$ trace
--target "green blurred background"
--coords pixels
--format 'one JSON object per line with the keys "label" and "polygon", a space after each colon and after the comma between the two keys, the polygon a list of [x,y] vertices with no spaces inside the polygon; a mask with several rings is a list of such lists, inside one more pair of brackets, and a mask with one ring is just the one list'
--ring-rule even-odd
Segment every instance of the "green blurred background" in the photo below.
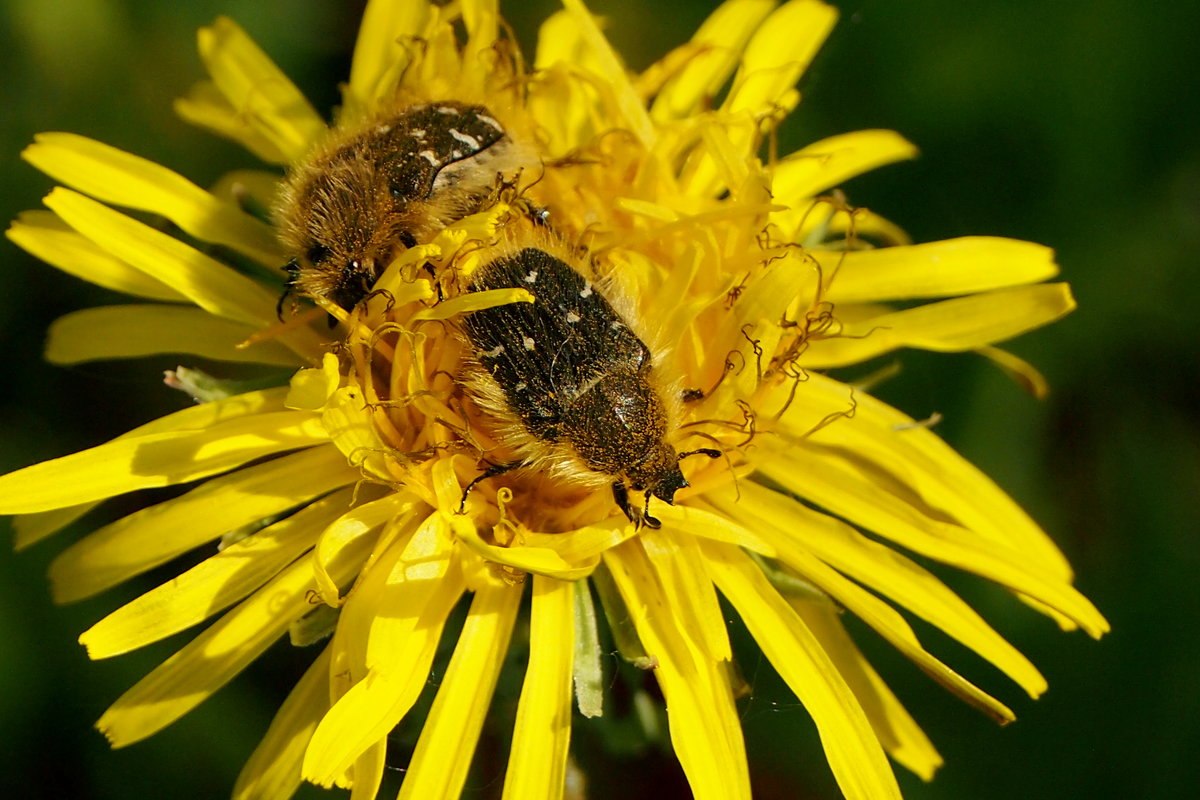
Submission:
{"label": "green blurred background", "polygon": [[[1175,798],[1194,794],[1200,749],[1200,548],[1197,537],[1200,461],[1198,332],[1200,233],[1200,5],[1191,0],[967,3],[944,0],[841,0],[842,20],[803,85],[804,103],[782,131],[782,152],[833,133],[873,127],[895,128],[923,148],[922,158],[857,179],[846,187],[852,201],[889,215],[921,241],[988,233],[1053,245],[1081,308],[1062,323],[1018,340],[1011,348],[1043,369],[1054,391],[1038,403],[976,357],[904,355],[904,372],[878,392],[917,418],[943,413],[938,431],[1029,508],[1070,556],[1081,587],[1109,617],[1115,631],[1099,643],[1058,629],[997,589],[965,578],[953,585],[1044,670],[1052,689],[1036,704],[973,655],[921,628],[933,649],[1013,707],[1021,719],[1003,730],[957,701],[864,631],[863,644],[948,761],[932,785],[900,774],[907,798]],[[195,0],[184,5],[142,0],[3,0],[0,9],[0,220],[37,205],[51,184],[16,155],[37,131],[76,131],[162,162],[204,185],[229,168],[255,165],[250,155],[179,122],[170,105],[201,73],[193,32],[218,14],[234,16],[324,110],[337,101],[360,4],[317,0]],[[52,607],[43,576],[49,561],[78,530],[17,555],[0,555],[0,796],[29,798],[223,797],[305,658],[282,648],[181,722],[146,742],[114,753],[90,726],[109,703],[181,642],[93,665],[74,641],[79,632],[139,590],[129,586],[69,608]],[[8,365],[0,385],[0,472],[97,443],[182,403],[159,379],[172,358],[61,369],[40,362],[43,331],[56,315],[116,298],[33,261],[5,240],[0,245],[0,338]],[[837,797],[809,720],[762,662],[742,664],[756,686],[743,711],[758,797]],[[714,3],[592,1],[634,69],[687,38]],[[649,774],[658,800],[682,795],[676,766],[654,753],[599,769],[617,783]],[[552,2],[540,0],[506,9],[527,47]],[[491,797],[500,787],[495,775],[479,775],[468,796]]]}

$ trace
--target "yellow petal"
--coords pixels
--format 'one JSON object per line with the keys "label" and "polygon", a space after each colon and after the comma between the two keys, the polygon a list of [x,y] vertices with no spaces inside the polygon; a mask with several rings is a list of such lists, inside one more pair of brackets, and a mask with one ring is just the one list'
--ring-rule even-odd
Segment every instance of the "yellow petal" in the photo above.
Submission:
{"label": "yellow petal", "polygon": [[[430,3],[430,19],[423,33],[414,41],[406,41],[403,45],[409,48],[419,48],[420,56],[409,63],[402,59],[398,64],[406,69],[403,74],[397,73],[392,78],[393,82],[402,84],[401,92],[411,91],[408,87],[419,86],[418,93],[430,97],[483,97],[490,105],[497,95],[509,91],[511,87],[500,88],[494,82],[486,83],[493,76],[492,67],[497,64],[493,53],[469,62],[465,61],[461,35],[463,7],[461,3],[448,4]],[[387,102],[389,97],[385,94],[383,102]]]}
{"label": "yellow petal", "polygon": [[838,17],[837,10],[818,0],[792,0],[775,11],[759,26],[746,48],[741,68],[735,77],[730,93],[722,109],[733,113],[747,111],[757,115],[772,113],[780,104],[780,99],[792,89],[828,36]]}
{"label": "yellow petal", "polygon": [[[462,0],[462,20],[468,35],[466,45],[462,49],[460,56],[464,64],[475,64],[483,62],[488,51],[496,47],[499,30],[499,17],[498,0]],[[480,70],[468,70],[466,72],[467,79],[475,81],[482,85],[487,85]]]}
{"label": "yellow petal", "polygon": [[[886,473],[899,477],[924,502],[920,508],[940,510],[939,518],[947,514],[975,533],[969,540],[983,539],[1018,557],[1020,561],[1039,571],[1044,571],[1069,582],[1072,572],[1061,552],[1034,521],[986,475],[967,461],[929,429],[916,425],[910,417],[865,393],[818,374],[811,374],[804,387],[804,402],[817,409],[818,418],[837,412],[854,411],[810,437],[816,443],[832,445],[884,467]],[[783,420],[789,434],[805,436],[807,430],[794,427],[794,414],[788,413]]]}
{"label": "yellow petal", "polygon": [[[122,747],[152,735],[191,710],[231,679],[282,635],[291,623],[311,609],[308,595],[312,588],[312,574],[307,562],[301,561],[294,564],[249,598],[221,618],[131,688],[104,713],[97,725],[114,747]],[[356,552],[352,549],[345,551],[337,573],[341,581],[348,581],[366,555],[363,548]]]}
{"label": "yellow petal", "polygon": [[860,362],[901,347],[919,348],[939,352],[960,352],[979,348],[1012,338],[1060,319],[1076,307],[1068,284],[1056,283],[1020,287],[976,294],[865,318],[846,324],[831,338],[811,340],[797,364],[809,368],[831,368]]}
{"label": "yellow petal", "polygon": [[[411,708],[422,691],[447,618],[464,591],[463,575],[451,557],[449,542],[437,513],[408,541],[396,540],[390,557],[378,559],[355,588],[344,606],[335,643],[359,652],[347,654],[352,664],[356,660],[368,667],[365,676],[340,697],[320,723],[306,752],[303,769],[306,780],[329,787],[370,747],[387,736]],[[399,558],[395,551],[402,548]]]}
{"label": "yellow petal", "polygon": [[89,658],[101,659],[127,652],[186,629],[223,610],[256,590],[312,546],[321,530],[350,504],[352,492],[347,489],[335,493],[282,520],[238,541],[167,582],[146,593],[110,614],[81,635],[79,640],[87,649]]}
{"label": "yellow petal", "polygon": [[[788,307],[800,293],[804,285],[816,277],[811,265],[792,255],[787,255],[771,262],[740,295],[732,313],[723,315],[719,328],[707,335],[706,349],[725,362],[730,351],[738,351],[747,367],[728,377],[748,394],[756,389],[759,379],[759,369],[755,367],[761,360],[754,348],[769,352],[770,343],[764,338],[770,335],[778,336],[779,329],[775,322],[784,317]],[[755,331],[754,342],[748,338],[747,331]],[[772,324],[768,326],[761,325],[763,320],[770,320]]]}
{"label": "yellow petal", "polygon": [[[901,652],[916,663],[931,677],[963,699],[1003,723],[1016,719],[1010,709],[968,681],[925,650],[907,621],[892,607],[816,558],[793,536],[791,519],[755,518],[761,534],[773,541],[779,553],[780,560],[796,571],[802,579],[817,587],[864,621]],[[742,506],[721,507],[729,514],[746,513]]]}
{"label": "yellow petal", "polygon": [[[220,421],[250,414],[282,410],[283,388],[275,388],[240,395],[222,400],[189,407],[136,428],[117,438],[127,438],[170,430],[201,429]],[[14,517],[14,527],[17,534],[14,547],[19,550],[30,545],[70,524],[95,507],[95,501],[39,513]]]}
{"label": "yellow petal", "polygon": [[862,302],[952,296],[1038,282],[1054,277],[1058,272],[1052,249],[1024,241],[992,237],[964,237],[923,244],[846,252],[813,250],[808,251],[819,263],[828,282],[828,291],[823,299],[836,303]]}
{"label": "yellow petal", "polygon": [[654,666],[655,675],[665,696],[672,745],[697,800],[749,800],[751,795],[741,728],[724,664],[708,658],[692,639],[688,630],[677,624],[674,609],[662,591],[655,570],[636,538],[605,552],[604,558]]}
{"label": "yellow petal", "polygon": [[329,606],[338,607],[341,603],[339,588],[329,571],[341,550],[363,537],[376,531],[387,522],[394,521],[399,525],[411,515],[416,513],[418,504],[412,496],[404,492],[394,492],[374,501],[359,505],[345,512],[322,531],[313,554],[313,564],[318,596]]}
{"label": "yellow petal", "polygon": [[94,594],[230,532],[291,509],[329,491],[353,483],[358,476],[331,447],[314,447],[205,482],[183,495],[131,514],[97,531],[71,546],[53,561],[49,572],[54,596],[58,602],[70,602]]}
{"label": "yellow petal", "polygon": [[[799,294],[803,283],[814,274],[802,258],[789,255],[771,262],[738,297],[734,307],[734,324],[739,332],[744,325],[757,324],[764,320],[777,321]],[[738,345],[745,346],[745,340],[738,332],[725,334],[732,344],[741,339]]]}
{"label": "yellow petal", "polygon": [[185,97],[176,98],[173,105],[176,114],[185,121],[238,143],[260,159],[270,164],[287,165],[292,159],[280,147],[280,143],[261,126],[255,125],[231,103],[211,81],[200,81],[192,86]]}
{"label": "yellow petal", "polygon": [[843,248],[848,241],[853,250],[868,241],[882,247],[912,245],[911,237],[892,221],[866,208],[846,206],[835,197],[821,197],[786,210],[772,213],[771,222],[780,226],[785,241],[797,242],[807,248],[821,250],[838,250],[837,241]]}
{"label": "yellow petal", "polygon": [[209,188],[210,193],[217,198],[233,203],[240,209],[269,210],[275,206],[283,179],[279,173],[261,169],[236,169],[222,174]]}
{"label": "yellow petal", "polygon": [[508,548],[490,545],[481,538],[471,521],[454,525],[456,534],[461,541],[486,560],[529,573],[553,577],[563,580],[577,580],[585,577],[593,571],[598,561],[595,556],[581,564],[574,564],[566,561],[554,551],[547,548],[516,547]]}
{"label": "yellow petal", "polygon": [[759,172],[761,165],[746,153],[757,137],[758,121],[748,118],[733,120],[721,127],[707,125],[702,132],[703,146],[699,151],[701,169],[692,174],[683,174],[685,190],[691,194],[712,194],[725,190],[742,194],[745,186],[750,179],[762,180]]}
{"label": "yellow petal", "polygon": [[[439,536],[452,533],[447,518],[446,510],[456,509],[462,501],[463,492],[456,467],[456,461],[466,459],[458,457],[435,459],[430,470],[430,483],[434,493],[432,505],[441,512],[436,518],[436,531],[440,532],[438,538],[432,536],[427,546],[431,552],[438,551],[444,545]],[[464,519],[463,515],[454,514],[453,518],[460,521]]]}
{"label": "yellow petal", "polygon": [[570,12],[563,10],[549,15],[539,27],[534,66],[543,77],[538,86],[539,91],[531,92],[528,104],[530,118],[538,120],[544,136],[546,152],[553,154],[568,153],[582,142],[591,141],[598,133],[597,126],[604,124],[595,112],[597,101],[594,88],[588,85],[586,76],[600,72],[596,60],[586,43],[584,36]]}
{"label": "yellow petal", "polygon": [[[68,224],[118,258],[160,280],[211,313],[258,327],[275,327],[276,294],[265,287],[170,236],[72,191],[57,187],[44,201]],[[313,360],[322,348],[322,340],[312,329],[305,327],[285,331],[277,338],[305,358]]]}
{"label": "yellow petal", "polygon": [[278,412],[219,422],[201,430],[180,430],[121,438],[87,450],[34,465],[0,477],[0,514],[36,512],[75,505],[145,488],[168,486],[207,477],[272,453],[312,445],[326,440],[326,435],[318,420],[306,412]]}
{"label": "yellow petal", "polygon": [[201,56],[216,86],[247,124],[272,143],[289,162],[300,158],[326,130],[324,122],[293,83],[235,22],[225,17],[219,17],[212,25],[198,30],[198,43]]}
{"label": "yellow petal", "polygon": [[524,532],[520,540],[523,546],[534,547],[542,547],[552,550],[565,560],[572,563],[580,563],[598,556],[605,550],[615,546],[638,533],[624,518],[610,518],[594,525],[559,533]]}
{"label": "yellow petal", "polygon": [[717,94],[739,63],[741,54],[751,36],[763,20],[775,7],[773,0],[725,0],[702,24],[690,40],[697,48],[681,70],[666,83],[656,98],[651,109],[651,117],[658,123],[684,118],[697,112],[703,105]]}
{"label": "yellow petal", "polygon": [[[342,605],[332,639],[331,665],[329,679],[331,703],[346,695],[348,690],[367,675],[366,658],[372,629],[378,621],[377,606],[384,589],[390,570],[394,568],[398,558],[413,535],[426,520],[419,520],[385,541],[382,535],[372,538],[372,552],[361,572],[361,577],[348,592],[347,602]],[[368,741],[363,744],[363,748],[371,746],[372,742]]]}
{"label": "yellow petal", "polygon": [[143,298],[173,302],[184,302],[187,298],[155,278],[115,258],[75,231],[53,213],[46,211],[29,211],[22,213],[6,232],[9,239],[34,256],[67,273],[105,288]]}
{"label": "yellow petal", "polygon": [[[373,294],[365,300],[367,311],[366,317],[371,319],[373,314],[384,314],[388,307],[397,307],[412,302],[423,302],[432,300],[436,295],[428,279],[419,278],[414,281],[411,277],[411,268],[413,264],[407,257],[415,251],[426,251],[434,249],[419,245],[404,251],[403,256],[396,258],[375,283]],[[434,251],[432,257],[441,257],[441,251]]]}
{"label": "yellow petal", "polygon": [[350,800],[375,800],[387,765],[386,760],[388,748],[388,741],[384,739],[377,742],[365,751],[355,762],[349,774],[353,782],[351,789]]}
{"label": "yellow petal", "polygon": [[741,484],[742,500],[736,503],[728,492],[726,508],[757,519],[773,519],[777,525],[788,528],[802,547],[840,572],[901,605],[973,650],[1005,673],[1035,698],[1047,689],[1046,681],[1031,662],[998,634],[969,606],[933,575],[891,548],[870,540],[842,522],[750,481]]}
{"label": "yellow petal", "polygon": [[835,665],[811,631],[771,586],[756,565],[740,551],[726,545],[704,542],[707,570],[722,592],[737,610],[763,652],[811,715],[819,731],[829,764],[847,800],[900,799],[900,793],[890,766],[864,712]]}
{"label": "yellow petal", "polygon": [[283,411],[287,387],[274,387],[250,392],[203,404],[188,406],[182,409],[139,426],[120,437],[125,438],[170,431],[202,431],[220,423],[244,417]]}
{"label": "yellow petal", "polygon": [[321,359],[320,366],[300,370],[293,375],[289,383],[285,404],[287,408],[295,410],[319,411],[323,410],[342,382],[338,357],[332,353],[327,353]]}
{"label": "yellow petal", "polygon": [[[764,464],[764,472],[782,485],[837,515],[923,555],[992,580],[1016,592],[1027,594],[1071,618],[1096,637],[1107,631],[1107,624],[1088,600],[1058,577],[1042,571],[1030,557],[988,541],[973,531],[928,516],[880,486],[874,474],[864,472],[862,466],[832,459],[827,455],[816,456],[805,447],[794,447],[789,451],[787,464]],[[804,479],[799,481],[791,471],[804,472]],[[807,473],[812,469],[822,470],[820,477]]]}
{"label": "yellow petal", "polygon": [[418,741],[399,795],[399,800],[455,800],[461,794],[474,751],[508,647],[510,635],[519,609],[523,585],[497,581],[476,592],[452,657]]}
{"label": "yellow petal", "polygon": [[270,226],[246,213],[231,202],[222,201],[177,173],[153,162],[76,134],[55,132],[36,135],[34,143],[21,153],[24,159],[54,179],[106,203],[137,209],[165,217],[193,236],[203,241],[226,246],[265,265],[280,267],[283,260],[274,234]]}
{"label": "yellow petal", "polygon": [[581,63],[585,47],[582,32],[568,11],[558,11],[549,15],[540,25],[534,63],[535,69],[545,71],[560,63],[573,64]]}
{"label": "yellow petal", "polygon": [[564,7],[571,16],[599,69],[599,75],[613,92],[625,126],[644,145],[652,145],[657,134],[647,111],[636,91],[620,58],[604,36],[596,22],[581,0],[564,0]]}
{"label": "yellow petal", "polygon": [[858,648],[842,624],[840,610],[830,600],[818,601],[787,596],[789,603],[820,643],[859,702],[881,744],[893,759],[928,782],[944,761],[927,737]]}
{"label": "yellow petal", "polygon": [[[782,440],[792,445],[782,457],[763,461],[763,470],[780,484],[842,518],[932,558],[984,576],[1057,609],[1096,636],[1107,630],[1107,624],[1091,603],[1069,584],[1070,573],[1060,553],[1038,527],[993,483],[930,432],[866,394],[855,394],[854,413],[812,433],[797,431],[783,434]],[[809,402],[820,392],[848,399],[849,389],[814,373],[805,385]]]}
{"label": "yellow petal", "polygon": [[413,314],[411,318],[412,321],[447,319],[461,314],[518,302],[532,303],[535,299],[534,295],[524,288],[486,290],[468,293],[444,300],[431,308],[423,309]]}
{"label": "yellow petal", "polygon": [[[649,105],[659,95],[666,84],[677,77],[693,59],[702,56],[712,48],[700,42],[690,41],[673,48],[661,56],[653,63],[634,76],[634,86],[639,96]],[[661,137],[664,129],[660,126],[659,130],[660,134],[659,145],[664,141],[672,142],[677,131],[670,131],[666,137]],[[653,115],[653,109],[651,106],[652,118],[659,122]]]}
{"label": "yellow petal", "polygon": [[1043,400],[1048,397],[1050,390],[1049,383],[1039,370],[1028,362],[1012,353],[996,347],[985,346],[977,349],[979,353],[990,360],[1002,369],[1014,380],[1038,400]]}
{"label": "yellow petal", "polygon": [[633,536],[636,532],[622,521],[613,521],[561,533],[545,534],[522,531],[516,541],[508,546],[494,545],[483,539],[474,522],[464,516],[456,516],[450,521],[456,537],[487,561],[508,566],[518,570],[563,580],[578,580],[590,575],[598,563],[601,552]]}
{"label": "yellow petal", "polygon": [[328,708],[329,703],[328,694],[329,650],[327,646],[292,689],[275,715],[268,730],[240,772],[233,791],[233,800],[289,800],[302,783],[300,768],[304,750],[321,717]]}
{"label": "yellow petal", "polygon": [[713,661],[730,661],[732,657],[724,616],[711,581],[705,575],[697,537],[674,533],[669,526],[660,532],[648,531],[641,535],[642,544],[659,578],[668,604],[675,612],[680,626],[692,632],[692,637],[702,648],[704,653]]}
{"label": "yellow petal", "polygon": [[614,201],[614,206],[617,210],[627,212],[633,215],[646,217],[648,219],[661,222],[673,222],[679,219],[679,213],[661,204],[635,198],[619,197]]}
{"label": "yellow petal", "polygon": [[535,575],[533,582],[529,639],[529,661],[518,705],[503,793],[503,800],[562,799],[570,738],[575,612],[575,584]]}
{"label": "yellow petal", "polygon": [[198,308],[179,306],[131,304],[116,306],[95,307],[73,312],[57,319],[49,328],[45,356],[52,363],[65,365],[97,360],[131,358],[171,353],[186,354],[222,361],[252,363],[297,367],[302,363],[296,354],[275,340],[261,341],[244,348],[239,346],[255,332],[255,328],[216,317]]}
{"label": "yellow petal", "polygon": [[46,197],[45,203],[76,230],[118,258],[160,280],[211,313],[251,325],[265,326],[273,323],[277,298],[266,288],[178,240],[73,191],[57,188]]}
{"label": "yellow petal", "polygon": [[430,17],[430,4],[421,0],[397,3],[392,0],[370,0],[364,11],[354,51],[345,99],[355,117],[376,106],[389,97],[394,88],[395,81],[412,59],[409,40],[424,32]]}
{"label": "yellow petal", "polygon": [[362,388],[355,383],[336,389],[322,413],[322,423],[334,444],[343,454],[349,462],[360,468],[364,474],[385,481],[390,481],[394,477],[389,469],[390,450],[383,440],[374,422],[375,409],[369,407],[362,395]]}
{"label": "yellow petal", "polygon": [[78,520],[95,507],[96,503],[86,503],[32,514],[24,514],[13,517],[12,522],[15,531],[14,550],[18,551],[57,532]]}
{"label": "yellow petal", "polygon": [[678,505],[656,507],[654,513],[666,526],[683,534],[691,535],[739,546],[765,556],[773,558],[777,556],[775,549],[768,541],[742,526],[738,525],[724,515],[711,512],[702,508]]}
{"label": "yellow petal", "polygon": [[845,181],[887,164],[917,157],[917,148],[895,132],[884,130],[865,130],[829,137],[809,145],[779,161],[771,167],[773,197],[779,202],[788,205],[799,205],[803,200],[840,185]]}

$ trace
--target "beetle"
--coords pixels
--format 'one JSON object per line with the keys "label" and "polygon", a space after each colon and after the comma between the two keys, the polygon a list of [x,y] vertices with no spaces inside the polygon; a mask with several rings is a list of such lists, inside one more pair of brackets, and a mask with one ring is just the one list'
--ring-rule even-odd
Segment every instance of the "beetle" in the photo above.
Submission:
{"label": "beetle", "polygon": [[430,239],[445,226],[482,209],[495,188],[500,174],[516,172],[535,161],[485,106],[450,101],[412,104],[385,111],[357,126],[334,130],[331,138],[292,169],[282,190],[275,214],[281,240],[287,254],[288,290],[303,296],[325,298],[349,311],[369,292],[381,273],[400,251]]}
{"label": "beetle", "polygon": [[[599,488],[608,483],[617,506],[634,524],[657,528],[662,524],[648,512],[651,495],[672,505],[676,492],[689,485],[679,466],[680,459],[699,452],[717,458],[719,451],[704,449],[681,454],[669,443],[670,417],[652,351],[614,307],[602,289],[573,264],[575,254],[544,239],[537,244],[515,245],[475,270],[469,278],[468,292],[524,287],[534,296],[533,302],[515,302],[470,312],[459,323],[472,356],[464,382],[477,404],[496,420],[497,439],[514,453],[513,460],[491,465],[467,486],[462,500],[479,481],[519,468],[541,469],[565,483]],[[645,494],[641,509],[631,502],[630,491]]]}

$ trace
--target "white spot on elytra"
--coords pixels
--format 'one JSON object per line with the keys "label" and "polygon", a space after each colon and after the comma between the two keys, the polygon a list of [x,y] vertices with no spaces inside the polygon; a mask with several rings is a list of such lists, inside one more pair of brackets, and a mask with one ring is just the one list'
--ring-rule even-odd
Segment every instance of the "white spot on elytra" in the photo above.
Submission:
{"label": "white spot on elytra", "polygon": [[480,121],[492,127],[503,134],[504,130],[498,121],[486,115],[481,114],[477,114],[476,118]]}
{"label": "white spot on elytra", "polygon": [[502,344],[499,344],[491,350],[485,351],[480,355],[486,357],[494,358],[498,357],[504,353],[505,349]]}
{"label": "white spot on elytra", "polygon": [[430,150],[423,150],[418,153],[418,155],[426,159],[433,167],[440,167],[442,164],[437,158],[434,152]]}
{"label": "white spot on elytra", "polygon": [[536,282],[538,275],[538,270],[532,270],[524,277],[523,281],[529,284],[533,284]]}
{"label": "white spot on elytra", "polygon": [[568,312],[566,316],[566,320],[569,324],[573,324],[578,322],[581,318],[579,314],[573,310]]}
{"label": "white spot on elytra", "polygon": [[461,132],[451,127],[448,132],[452,138],[464,144],[469,148],[473,150],[477,150],[481,147],[479,140],[472,136]]}
{"label": "white spot on elytra", "polygon": [[453,107],[445,106],[438,106],[434,109],[439,113],[445,115],[459,115],[459,109]]}
{"label": "white spot on elytra", "polygon": [[457,149],[452,151],[451,155],[453,159],[461,159],[464,155],[462,151]]}
{"label": "white spot on elytra", "polygon": [[585,287],[579,293],[581,298],[586,298],[590,297],[593,293],[593,288],[590,282],[585,282]]}
{"label": "white spot on elytra", "polygon": [[415,128],[410,131],[410,136],[422,142],[426,137],[427,131],[423,128]]}
{"label": "white spot on elytra", "polygon": [[533,351],[535,348],[535,342],[533,338],[527,336],[523,338],[523,344],[526,350]]}

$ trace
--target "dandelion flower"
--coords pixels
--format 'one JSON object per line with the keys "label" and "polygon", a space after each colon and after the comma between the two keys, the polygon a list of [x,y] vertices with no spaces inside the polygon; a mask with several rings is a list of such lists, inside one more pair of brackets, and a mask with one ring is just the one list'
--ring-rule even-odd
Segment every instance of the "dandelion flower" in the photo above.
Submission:
{"label": "dandelion flower", "polygon": [[[981,352],[1039,390],[1037,371],[994,345],[1059,318],[1074,306],[1047,247],[984,236],[914,245],[891,221],[850,205],[835,188],[850,177],[916,153],[897,133],[875,130],[832,136],[779,159],[766,154],[773,129],[800,101],[794,86],[835,23],[836,11],[817,0],[724,2],[688,42],[640,74],[630,74],[579,0],[544,22],[532,61],[521,59],[490,2],[368,2],[334,131],[232,20],[220,19],[198,35],[209,77],[176,105],[183,118],[242,143],[272,169],[232,174],[207,191],[166,168],[75,134],[41,134],[23,157],[62,184],[8,230],[10,239],[52,265],[145,302],[70,313],[51,328],[47,356],[57,364],[175,352],[271,367],[254,387],[179,370],[169,380],[201,401],[98,446],[0,477],[0,513],[17,514],[18,548],[53,534],[107,498],[144,488],[188,485],[183,493],[109,524],[66,549],[50,568],[55,599],[76,601],[197,550],[208,557],[104,618],[80,637],[92,659],[116,656],[206,622],[206,628],[117,700],[97,724],[115,747],[142,740],[187,714],[283,636],[319,649],[241,773],[235,798],[288,798],[304,780],[374,798],[384,773],[390,731],[413,713],[447,630],[459,632],[407,768],[400,797],[456,797],[462,789],[509,648],[528,654],[503,789],[505,798],[562,797],[573,713],[603,714],[597,619],[607,619],[622,653],[652,673],[662,691],[670,741],[696,798],[751,797],[723,597],[815,722],[832,772],[847,798],[898,797],[890,759],[928,780],[942,759],[845,630],[842,612],[855,615],[950,691],[1004,722],[1013,712],[923,647],[907,620],[916,616],[969,647],[1035,697],[1047,687],[1040,673],[926,566],[950,565],[998,584],[1063,627],[1101,636],[1107,622],[1077,590],[1063,555],[1010,498],[920,423],[828,373],[901,348]],[[474,483],[513,437],[470,387],[480,361],[461,332],[471,313],[536,301],[537,286],[469,293],[466,281],[513,242],[551,240],[592,279],[646,346],[671,452],[704,451],[679,461],[680,479],[656,496],[638,482],[625,514],[609,489],[615,469],[588,483],[542,460]],[[519,144],[532,169],[493,167],[468,208],[451,209],[379,258],[357,294],[282,303],[287,247],[261,209],[296,203],[297,172],[398,101],[477,109]],[[168,219],[178,237],[119,208]],[[436,151],[414,149],[446,183]],[[482,148],[478,135],[453,128],[447,133]]]}

